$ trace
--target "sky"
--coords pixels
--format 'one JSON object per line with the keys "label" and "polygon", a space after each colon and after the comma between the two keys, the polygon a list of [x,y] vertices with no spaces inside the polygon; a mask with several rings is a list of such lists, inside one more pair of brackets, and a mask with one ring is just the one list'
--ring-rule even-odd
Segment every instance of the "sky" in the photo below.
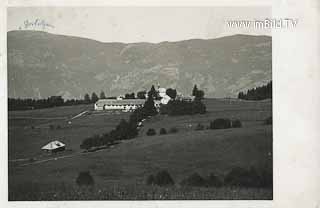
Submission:
{"label": "sky", "polygon": [[165,41],[177,41],[191,39],[208,39],[237,34],[262,35],[271,35],[271,31],[266,29],[242,28],[231,28],[227,26],[227,20],[263,20],[271,17],[271,7],[49,7],[12,7],[8,8],[7,31],[18,30],[36,30],[45,31],[50,33],[82,37],[88,38],[104,42],[123,42],[127,43],[140,42],[151,42],[155,43]]}

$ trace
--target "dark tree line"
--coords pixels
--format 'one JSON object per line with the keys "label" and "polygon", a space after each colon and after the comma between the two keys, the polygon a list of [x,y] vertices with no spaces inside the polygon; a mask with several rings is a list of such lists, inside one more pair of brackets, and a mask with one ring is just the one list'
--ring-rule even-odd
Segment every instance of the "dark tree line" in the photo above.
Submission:
{"label": "dark tree line", "polygon": [[272,98],[272,81],[271,81],[266,85],[264,85],[260,87],[255,87],[257,88],[250,89],[246,92],[239,92],[238,97],[238,99],[251,100],[261,100],[265,99]]}
{"label": "dark tree line", "polygon": [[[44,99],[34,99],[28,98],[24,99],[18,98],[9,98],[8,101],[8,110],[27,110],[36,109],[53,107],[65,105],[66,103],[62,97],[60,96],[51,96],[51,97]],[[69,100],[66,104],[70,104],[72,102],[78,102],[74,100],[74,101]]]}
{"label": "dark tree line", "polygon": [[27,110],[38,109],[55,107],[62,106],[69,106],[74,105],[89,104],[94,103],[100,99],[104,99],[106,98],[105,93],[102,90],[99,98],[95,92],[91,93],[91,97],[87,92],[84,96],[83,99],[71,99],[65,100],[60,96],[51,96],[47,98],[42,99],[22,98],[8,98],[8,107],[9,111],[14,110]]}

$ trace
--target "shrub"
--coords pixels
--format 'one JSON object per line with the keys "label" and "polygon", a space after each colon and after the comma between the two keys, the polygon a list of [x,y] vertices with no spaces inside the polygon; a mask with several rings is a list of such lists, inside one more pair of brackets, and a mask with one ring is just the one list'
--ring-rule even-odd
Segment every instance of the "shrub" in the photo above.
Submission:
{"label": "shrub", "polygon": [[203,125],[199,123],[198,123],[195,129],[196,130],[204,130],[205,129],[204,125]]}
{"label": "shrub", "polygon": [[166,170],[161,170],[163,171],[159,171],[154,178],[154,184],[161,186],[165,186],[174,185],[174,181],[170,175]]}
{"label": "shrub", "polygon": [[91,175],[89,171],[82,171],[84,172],[80,172],[76,180],[77,185],[82,186],[89,186],[94,185],[94,181],[92,176]]}
{"label": "shrub", "polygon": [[235,128],[241,128],[242,126],[242,124],[240,120],[238,119],[234,120],[232,122],[232,127]]}
{"label": "shrub", "polygon": [[147,178],[146,183],[148,185],[155,185],[155,177],[153,175],[149,175]]}
{"label": "shrub", "polygon": [[148,129],[147,133],[146,134],[146,135],[151,136],[156,135],[156,133],[155,129],[152,128]]}
{"label": "shrub", "polygon": [[61,127],[62,126],[58,125],[57,124],[56,129],[61,129]]}
{"label": "shrub", "polygon": [[183,180],[182,180],[180,184],[184,186],[207,186],[206,180],[197,173],[195,173],[191,175]]}
{"label": "shrub", "polygon": [[217,187],[221,187],[223,185],[223,181],[217,176],[213,173],[209,174],[209,175],[207,179],[207,185],[210,186]]}
{"label": "shrub", "polygon": [[167,134],[167,132],[165,128],[161,128],[159,134],[160,132],[160,136],[161,135]]}
{"label": "shrub", "polygon": [[217,119],[216,119],[212,122],[210,122],[210,129],[222,129],[231,128],[231,121],[229,119],[219,118]]}
{"label": "shrub", "polygon": [[267,118],[266,118],[264,122],[266,125],[272,125],[273,121],[272,116],[271,116]]}
{"label": "shrub", "polygon": [[49,126],[50,130],[54,130],[55,126],[51,124]]}
{"label": "shrub", "polygon": [[225,185],[233,186],[252,187],[261,187],[262,185],[260,177],[258,173],[255,168],[251,167],[248,171],[248,169],[241,168],[239,167],[235,167],[227,174],[224,180]]}
{"label": "shrub", "polygon": [[173,128],[170,128],[169,133],[177,133],[178,131],[179,130],[175,127],[171,127]]}

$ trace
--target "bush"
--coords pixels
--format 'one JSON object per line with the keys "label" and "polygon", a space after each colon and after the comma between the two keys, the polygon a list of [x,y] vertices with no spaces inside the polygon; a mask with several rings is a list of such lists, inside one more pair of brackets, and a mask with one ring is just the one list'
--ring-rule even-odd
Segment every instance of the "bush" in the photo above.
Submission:
{"label": "bush", "polygon": [[175,127],[171,127],[173,128],[170,128],[169,133],[177,133],[178,131],[179,130]]}
{"label": "bush", "polygon": [[237,120],[233,120],[232,123],[232,127],[235,128],[241,128],[242,126],[242,124],[240,120],[236,119]]}
{"label": "bush", "polygon": [[207,184],[206,180],[197,173],[195,173],[191,175],[183,180],[182,180],[180,184],[184,186],[207,186]]}
{"label": "bush", "polygon": [[161,186],[165,186],[174,185],[174,181],[170,175],[166,170],[161,170],[163,171],[159,171],[154,178],[154,184]]}
{"label": "bush", "polygon": [[229,119],[219,118],[217,119],[216,119],[212,122],[210,122],[210,129],[222,129],[231,128],[231,121]]}
{"label": "bush", "polygon": [[196,130],[204,130],[205,129],[204,125],[203,125],[199,123],[198,123],[195,129]]}
{"label": "bush", "polygon": [[266,118],[264,123],[267,125],[272,125],[273,121],[272,116],[271,116],[267,118]]}
{"label": "bush", "polygon": [[151,136],[156,135],[156,133],[155,129],[152,128],[148,129],[147,133],[146,134],[146,135]]}
{"label": "bush", "polygon": [[260,187],[262,186],[261,179],[258,173],[255,168],[246,169],[238,167],[235,167],[227,174],[224,180],[225,185],[233,186],[250,187]]}
{"label": "bush", "polygon": [[155,185],[155,177],[153,175],[149,175],[147,178],[146,183],[148,185]]}
{"label": "bush", "polygon": [[54,130],[55,126],[51,124],[52,125],[49,125],[50,130]]}
{"label": "bush", "polygon": [[213,173],[209,174],[209,175],[207,179],[207,185],[210,186],[217,187],[221,187],[223,185],[223,181],[217,176]]}
{"label": "bush", "polygon": [[89,186],[94,185],[94,181],[92,176],[91,176],[89,171],[83,171],[85,172],[80,172],[76,180],[77,185],[82,186]]}
{"label": "bush", "polygon": [[161,128],[159,134],[160,132],[160,136],[161,135],[167,134],[167,132],[165,128]]}

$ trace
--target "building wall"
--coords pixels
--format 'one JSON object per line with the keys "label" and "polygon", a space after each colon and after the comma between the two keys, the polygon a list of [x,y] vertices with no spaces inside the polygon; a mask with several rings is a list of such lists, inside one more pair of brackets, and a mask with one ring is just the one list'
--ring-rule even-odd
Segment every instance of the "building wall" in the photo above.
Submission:
{"label": "building wall", "polygon": [[119,110],[128,111],[138,109],[136,108],[141,107],[144,105],[108,105],[100,106],[102,105],[97,106],[95,103],[94,109],[97,110]]}

